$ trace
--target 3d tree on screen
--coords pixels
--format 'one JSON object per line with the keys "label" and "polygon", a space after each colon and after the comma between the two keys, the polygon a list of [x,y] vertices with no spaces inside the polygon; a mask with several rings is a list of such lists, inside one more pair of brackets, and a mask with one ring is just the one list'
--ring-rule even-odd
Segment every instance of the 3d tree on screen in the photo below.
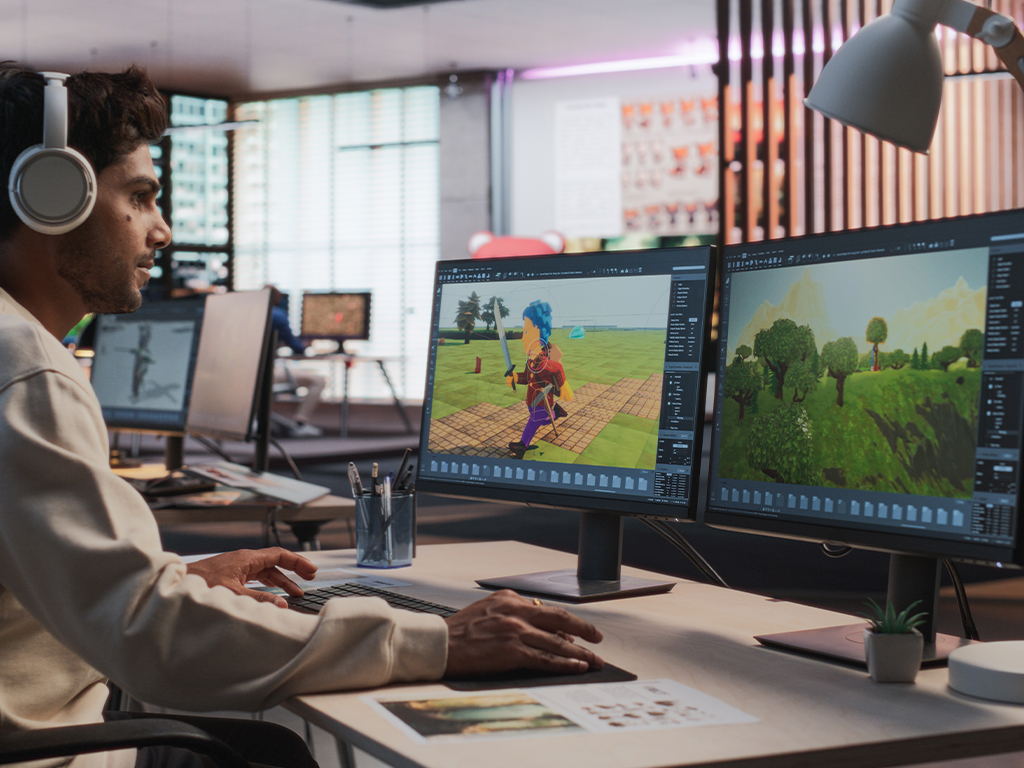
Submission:
{"label": "3d tree on screen", "polygon": [[811,423],[806,410],[798,404],[788,403],[769,413],[762,414],[756,417],[751,428],[747,443],[747,459],[751,467],[760,471],[778,483],[807,484],[811,481],[812,436]]}
{"label": "3d tree on screen", "polygon": [[842,407],[845,379],[858,369],[859,357],[855,341],[850,337],[843,337],[838,340],[827,342],[822,349],[821,358],[821,364],[828,372],[828,376],[836,379],[837,397],[837,405]]}
{"label": "3d tree on screen", "polygon": [[786,377],[791,365],[804,361],[816,350],[813,332],[809,326],[799,326],[791,319],[783,318],[775,321],[770,328],[759,330],[755,337],[753,352],[771,372],[774,377],[776,386],[775,399],[783,400],[783,389],[787,384]]}
{"label": "3d tree on screen", "polygon": [[984,342],[984,335],[982,331],[978,329],[968,329],[961,337],[959,345],[960,348],[968,359],[967,368],[975,368],[980,367]]}
{"label": "3d tree on screen", "polygon": [[746,345],[741,345],[737,347],[735,354],[737,358],[744,361],[753,353],[753,351],[750,346]]}
{"label": "3d tree on screen", "polygon": [[724,395],[737,403],[739,407],[738,421],[743,421],[746,407],[753,404],[756,409],[756,400],[758,393],[762,390],[764,385],[761,373],[753,363],[742,360],[737,349],[737,358],[726,367],[724,382]]}
{"label": "3d tree on screen", "polygon": [[875,317],[870,320],[866,330],[866,340],[873,345],[871,370],[876,371],[880,370],[879,361],[879,344],[886,342],[888,331],[886,321],[880,317]]}
{"label": "3d tree on screen", "polygon": [[808,394],[819,386],[820,380],[820,372],[813,358],[809,357],[807,361],[798,361],[791,366],[787,374],[787,383],[794,388],[792,403],[802,402]]}
{"label": "3d tree on screen", "polygon": [[932,356],[932,361],[934,366],[939,367],[944,371],[948,371],[949,366],[957,361],[964,356],[963,350],[958,347],[947,345]]}
{"label": "3d tree on screen", "polygon": [[889,356],[888,361],[889,367],[897,370],[901,369],[911,362],[911,357],[906,354],[902,349],[897,349]]}
{"label": "3d tree on screen", "polygon": [[495,321],[495,306],[499,308],[501,318],[505,318],[509,316],[510,312],[505,306],[501,297],[491,296],[484,305],[485,309],[481,312],[481,319],[485,322],[488,332]]}
{"label": "3d tree on screen", "polygon": [[924,342],[922,346],[921,356],[920,361],[920,368],[927,370],[930,366],[928,347],[927,342]]}
{"label": "3d tree on screen", "polygon": [[471,334],[475,327],[476,321],[481,319],[480,298],[474,290],[468,299],[459,301],[458,310],[456,321],[457,328],[465,333],[465,343],[469,344]]}

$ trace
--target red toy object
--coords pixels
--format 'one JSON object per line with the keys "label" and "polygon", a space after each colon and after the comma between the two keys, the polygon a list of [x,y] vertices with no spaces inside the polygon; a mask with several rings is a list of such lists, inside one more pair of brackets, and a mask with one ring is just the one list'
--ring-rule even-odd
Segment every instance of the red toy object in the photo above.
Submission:
{"label": "red toy object", "polygon": [[564,237],[553,231],[546,232],[539,238],[525,238],[509,236],[495,236],[492,232],[482,231],[473,234],[470,238],[467,247],[472,258],[494,258],[539,255],[548,255],[562,253],[565,247]]}

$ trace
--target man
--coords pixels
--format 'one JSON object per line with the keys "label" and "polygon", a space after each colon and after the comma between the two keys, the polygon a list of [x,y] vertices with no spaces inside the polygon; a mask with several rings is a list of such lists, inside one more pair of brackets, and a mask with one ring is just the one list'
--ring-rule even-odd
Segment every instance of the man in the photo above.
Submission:
{"label": "man", "polygon": [[[289,437],[315,437],[322,436],[322,430],[310,423],[313,414],[320,401],[321,395],[326,385],[326,378],[305,371],[288,369],[286,360],[278,359],[274,368],[274,384],[289,382],[307,390],[300,403],[295,415],[294,424],[289,424],[287,429]],[[271,302],[272,306],[271,323],[272,330],[277,331],[279,344],[290,348],[293,354],[300,356],[305,355],[306,345],[293,334],[287,313],[282,305],[283,295],[276,286],[266,285],[271,291]]]}
{"label": "man", "polygon": [[[164,104],[143,71],[134,67],[118,75],[82,74],[69,78],[69,143],[91,162],[99,180],[97,202],[87,221],[64,235],[43,235],[19,221],[9,202],[6,182],[15,158],[42,137],[43,78],[14,66],[0,66],[0,284],[0,731],[101,721],[108,676],[137,699],[179,709],[263,709],[295,694],[530,667],[558,671],[580,671],[603,664],[591,651],[573,643],[571,634],[595,643],[602,637],[594,627],[558,608],[534,604],[508,592],[494,594],[447,619],[394,610],[378,599],[333,600],[316,616],[281,610],[283,599],[244,587],[251,578],[298,595],[301,590],[281,570],[309,579],[316,569],[307,559],[281,549],[228,553],[185,566],[177,555],[163,551],[153,517],[139,495],[108,469],[106,432],[98,403],[80,369],[59,341],[86,312],[120,313],[138,309],[156,249],[165,247],[172,236],[155,203],[159,187],[146,143],[159,140],[165,128]],[[76,767],[167,764],[144,749],[75,757]],[[273,763],[258,752],[249,759]]]}

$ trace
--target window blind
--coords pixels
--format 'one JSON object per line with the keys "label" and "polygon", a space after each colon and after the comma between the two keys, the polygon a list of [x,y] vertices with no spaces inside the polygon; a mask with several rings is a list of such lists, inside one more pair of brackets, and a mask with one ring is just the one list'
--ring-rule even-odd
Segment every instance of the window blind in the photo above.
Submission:
{"label": "window blind", "polygon": [[[392,381],[402,398],[422,398],[427,354],[433,270],[439,254],[439,93],[436,87],[424,86],[240,103],[233,118],[259,122],[236,131],[233,150],[234,281],[236,289],[255,289],[271,282],[288,295],[292,328],[299,331],[303,290],[372,291],[370,341],[345,343],[347,352],[397,358],[387,364]],[[390,396],[376,366],[354,366],[349,383],[351,397],[374,398]],[[340,395],[340,369],[330,370],[333,394]]]}

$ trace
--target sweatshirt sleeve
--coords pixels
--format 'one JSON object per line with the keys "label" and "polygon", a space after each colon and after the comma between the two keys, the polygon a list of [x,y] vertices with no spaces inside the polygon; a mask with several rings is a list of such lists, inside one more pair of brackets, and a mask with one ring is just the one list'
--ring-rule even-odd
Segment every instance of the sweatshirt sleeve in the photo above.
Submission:
{"label": "sweatshirt sleeve", "polygon": [[159,705],[194,710],[267,708],[292,695],[441,677],[447,658],[447,626],[440,617],[395,610],[376,597],[330,601],[318,616],[306,615],[236,595],[223,587],[209,588],[201,577],[188,574],[180,557],[163,551],[154,518],[139,494],[107,467],[106,435],[95,397],[72,378],[52,370],[41,370],[7,384],[0,395],[0,582],[50,634],[135,697]]}

